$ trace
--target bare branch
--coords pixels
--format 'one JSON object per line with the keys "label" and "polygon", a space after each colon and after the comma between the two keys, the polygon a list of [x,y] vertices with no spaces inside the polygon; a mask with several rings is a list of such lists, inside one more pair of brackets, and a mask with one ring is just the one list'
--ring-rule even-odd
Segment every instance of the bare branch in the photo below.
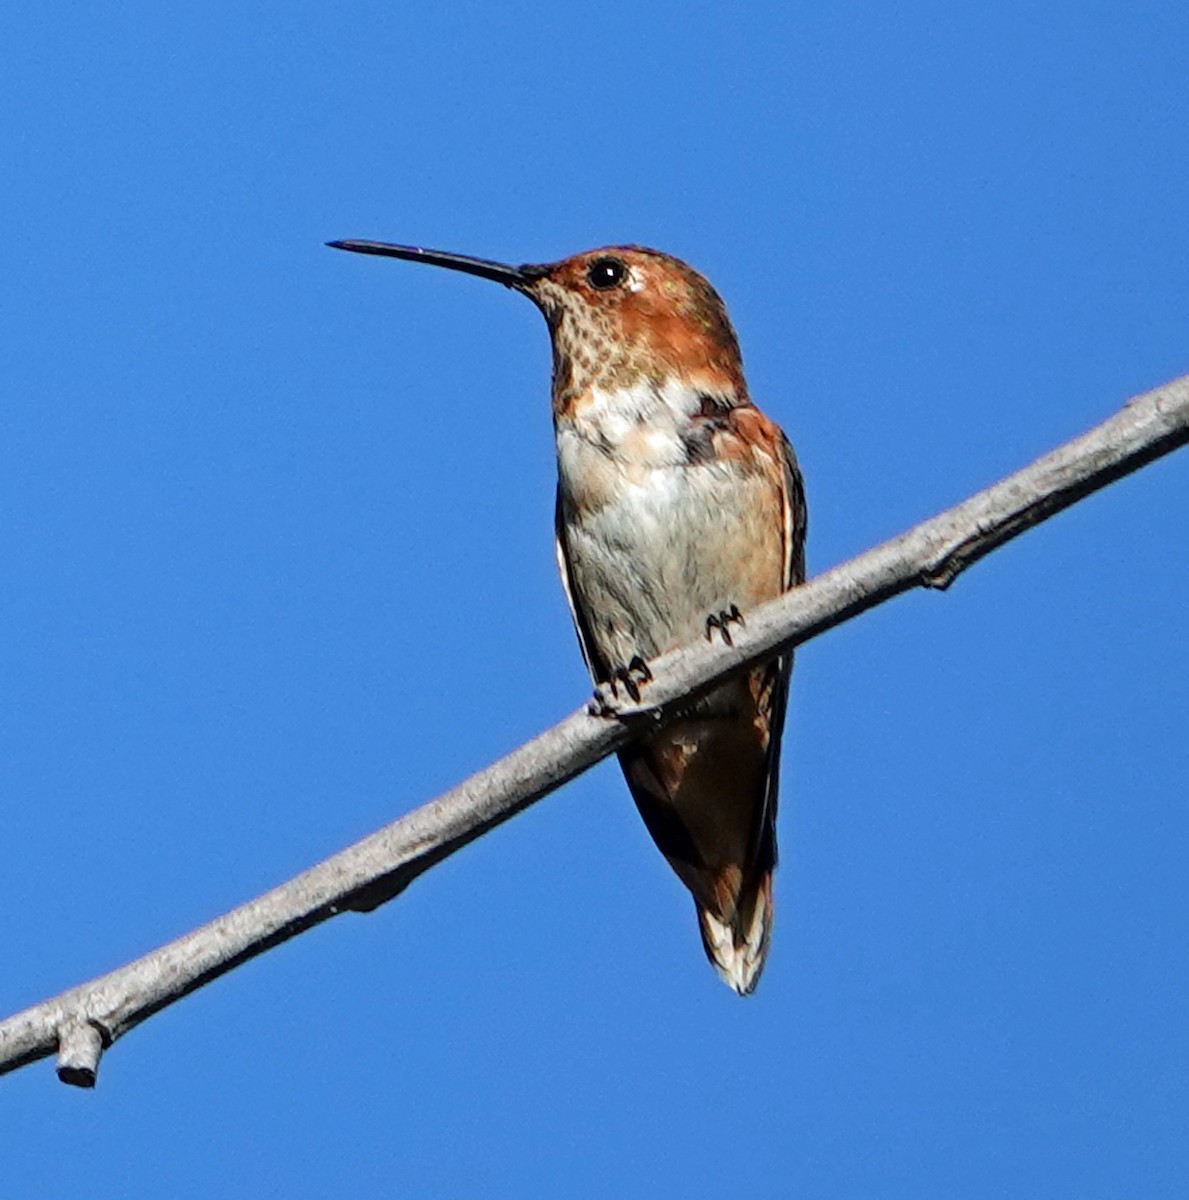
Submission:
{"label": "bare branch", "polygon": [[1189,441],[1189,375],[1131,401],[1112,418],[985,491],[749,613],[732,646],[700,643],[654,660],[646,704],[621,706],[605,695],[457,787],[279,887],[126,966],[26,1010],[0,1023],[0,1073],[59,1051],[58,1076],[66,1083],[93,1087],[102,1050],[147,1017],[250,958],[347,909],[367,911],[400,893],[417,875],[590,767],[645,728],[653,729],[675,716],[686,701],[724,676],[809,639],[912,587],[946,588],[971,563],[1067,506]]}

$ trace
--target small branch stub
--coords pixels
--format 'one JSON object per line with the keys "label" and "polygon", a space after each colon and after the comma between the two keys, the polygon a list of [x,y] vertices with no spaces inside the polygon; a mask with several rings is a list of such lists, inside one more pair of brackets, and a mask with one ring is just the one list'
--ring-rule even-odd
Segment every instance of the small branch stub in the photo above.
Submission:
{"label": "small branch stub", "polygon": [[95,1024],[86,1020],[72,1019],[63,1023],[59,1030],[58,1043],[57,1075],[61,1082],[83,1088],[94,1088],[96,1081],[99,1062],[105,1047],[103,1034]]}

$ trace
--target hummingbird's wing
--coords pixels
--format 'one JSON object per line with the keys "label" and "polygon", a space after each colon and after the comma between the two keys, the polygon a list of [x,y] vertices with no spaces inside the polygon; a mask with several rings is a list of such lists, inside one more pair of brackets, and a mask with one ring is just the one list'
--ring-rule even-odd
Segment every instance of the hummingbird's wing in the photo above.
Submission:
{"label": "hummingbird's wing", "polygon": [[[767,713],[768,735],[765,797],[757,828],[756,858],[762,861],[761,843],[767,836],[772,839],[771,866],[776,864],[775,829],[778,792],[780,753],[794,653],[790,651],[764,667],[759,696],[769,695],[768,701],[757,705],[759,714]],[[802,475],[793,449],[787,437],[780,431],[776,445],[782,482],[784,591],[805,582],[805,543],[807,531],[807,506]]]}
{"label": "hummingbird's wing", "polygon": [[805,550],[808,512],[803,479],[794,451],[787,437],[781,431],[778,446],[778,450],[783,478],[784,506],[784,537],[786,576],[786,590],[804,582],[806,577]]}
{"label": "hummingbird's wing", "polygon": [[570,572],[569,551],[566,539],[562,492],[558,487],[555,508],[555,554],[565,596],[585,663],[592,678],[596,683],[606,682],[610,676],[609,667],[599,652],[582,608],[576,601]]}

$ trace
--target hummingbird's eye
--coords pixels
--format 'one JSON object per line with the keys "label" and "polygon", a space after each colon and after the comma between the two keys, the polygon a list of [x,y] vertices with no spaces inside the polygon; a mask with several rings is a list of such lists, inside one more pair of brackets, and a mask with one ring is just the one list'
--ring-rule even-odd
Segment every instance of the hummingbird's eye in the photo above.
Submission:
{"label": "hummingbird's eye", "polygon": [[615,287],[622,283],[627,275],[626,265],[619,259],[611,257],[602,257],[591,263],[587,271],[587,282],[594,288],[598,290],[607,290]]}

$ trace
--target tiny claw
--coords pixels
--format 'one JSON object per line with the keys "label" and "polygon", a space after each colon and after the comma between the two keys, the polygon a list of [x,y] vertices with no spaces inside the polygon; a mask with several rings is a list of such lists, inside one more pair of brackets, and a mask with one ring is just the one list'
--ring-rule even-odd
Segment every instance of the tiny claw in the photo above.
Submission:
{"label": "tiny claw", "polygon": [[628,664],[628,671],[638,674],[640,683],[644,683],[651,682],[654,677],[652,672],[646,661],[640,655],[636,654]]}
{"label": "tiny claw", "polygon": [[[659,718],[662,709],[646,702],[641,703],[641,687],[654,679],[653,673],[641,656],[634,656],[627,666],[616,669],[607,680],[597,683],[586,709],[592,716],[636,722],[643,720],[651,721]],[[621,688],[627,695],[627,701],[621,699]]]}
{"label": "tiny claw", "polygon": [[712,630],[717,629],[721,636],[722,641],[728,646],[733,646],[733,640],[729,630],[727,621],[716,615],[712,616],[707,619],[707,640],[712,640]]}
{"label": "tiny claw", "polygon": [[633,703],[639,703],[641,696],[640,686],[652,681],[653,675],[648,665],[641,656],[635,655],[626,666],[615,669],[608,681],[614,696],[618,699],[620,684],[624,689]]}
{"label": "tiny claw", "polygon": [[724,610],[706,617],[706,637],[708,641],[712,640],[714,630],[718,631],[724,643],[730,647],[734,644],[728,625],[733,622],[742,626],[746,625],[744,619],[737,605],[732,604],[729,610]]}

